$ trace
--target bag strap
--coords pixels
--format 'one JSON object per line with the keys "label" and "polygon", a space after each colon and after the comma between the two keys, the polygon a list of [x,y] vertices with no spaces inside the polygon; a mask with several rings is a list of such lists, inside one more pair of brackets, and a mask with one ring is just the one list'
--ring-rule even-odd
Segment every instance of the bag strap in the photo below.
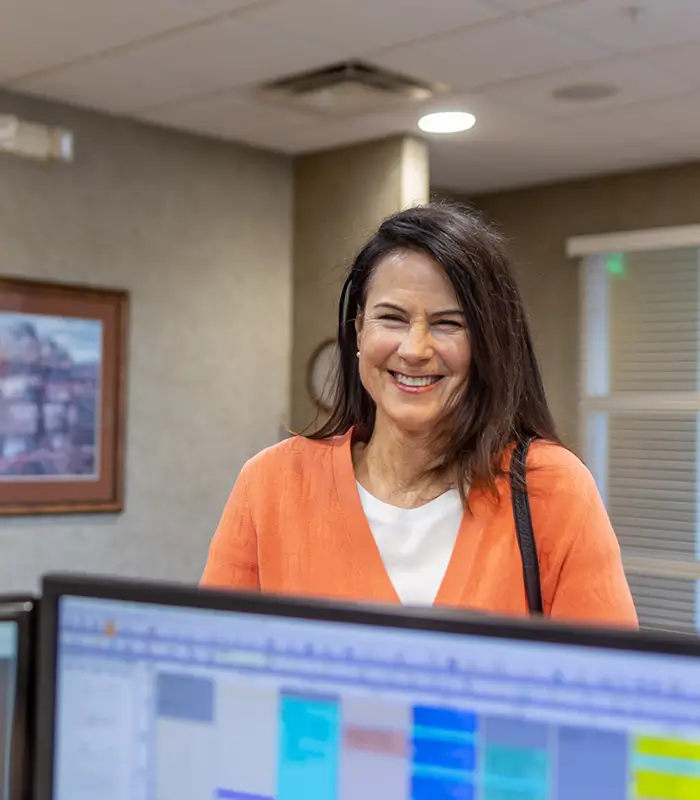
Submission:
{"label": "bag strap", "polygon": [[510,474],[512,501],[516,532],[522,560],[524,583],[530,614],[543,614],[543,604],[541,592],[540,573],[527,489],[526,474],[526,461],[531,439],[525,439],[518,442],[512,456]]}

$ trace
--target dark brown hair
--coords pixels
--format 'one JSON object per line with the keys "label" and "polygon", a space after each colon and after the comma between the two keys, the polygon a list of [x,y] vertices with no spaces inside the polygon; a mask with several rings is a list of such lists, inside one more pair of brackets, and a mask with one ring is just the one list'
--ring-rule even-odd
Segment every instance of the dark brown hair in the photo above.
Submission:
{"label": "dark brown hair", "polygon": [[529,437],[559,442],[547,402],[524,308],[501,236],[470,209],[441,202],[415,207],[387,218],[354,259],[340,296],[338,330],[339,359],[332,410],[326,422],[308,438],[324,439],[343,434],[354,427],[362,438],[368,438],[374,428],[376,405],[360,381],[355,320],[363,311],[370,279],[380,260],[401,250],[425,253],[442,266],[456,293],[470,336],[472,359],[467,385],[444,420],[442,429],[436,434],[438,469],[455,475],[461,491],[468,485],[495,490],[495,478],[502,473],[502,458],[508,446]]}

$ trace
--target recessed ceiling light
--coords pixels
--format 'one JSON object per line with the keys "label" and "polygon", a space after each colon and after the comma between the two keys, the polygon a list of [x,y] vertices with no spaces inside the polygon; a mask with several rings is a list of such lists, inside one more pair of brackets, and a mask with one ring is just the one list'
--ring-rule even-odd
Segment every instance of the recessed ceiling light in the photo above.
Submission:
{"label": "recessed ceiling light", "polygon": [[553,98],[557,100],[583,102],[597,101],[609,98],[617,94],[619,90],[615,85],[606,83],[577,83],[558,87],[552,93]]}
{"label": "recessed ceiling light", "polygon": [[475,117],[471,114],[464,112],[439,112],[426,115],[421,118],[418,123],[418,127],[423,131],[428,133],[445,134],[455,133],[467,131],[473,127],[476,121]]}

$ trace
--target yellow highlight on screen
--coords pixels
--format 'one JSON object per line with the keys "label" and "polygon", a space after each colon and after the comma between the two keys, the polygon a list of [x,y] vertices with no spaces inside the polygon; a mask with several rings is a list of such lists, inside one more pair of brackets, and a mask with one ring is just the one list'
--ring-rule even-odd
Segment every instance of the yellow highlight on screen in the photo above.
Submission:
{"label": "yellow highlight on screen", "polygon": [[700,779],[691,777],[666,775],[640,771],[635,774],[635,795],[639,798],[657,798],[661,800],[698,800],[700,796]]}
{"label": "yellow highlight on screen", "polygon": [[[652,737],[637,737],[635,743],[635,749],[638,754],[695,761],[700,761],[700,742],[686,742],[679,740],[654,738]],[[700,799],[700,794],[696,796]]]}

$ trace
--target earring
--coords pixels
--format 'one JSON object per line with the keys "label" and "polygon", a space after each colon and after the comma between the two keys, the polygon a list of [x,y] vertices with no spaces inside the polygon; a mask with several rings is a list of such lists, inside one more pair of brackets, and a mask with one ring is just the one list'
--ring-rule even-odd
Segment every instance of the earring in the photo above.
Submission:
{"label": "earring", "polygon": [[356,354],[357,358],[360,358],[360,351],[358,350]]}

